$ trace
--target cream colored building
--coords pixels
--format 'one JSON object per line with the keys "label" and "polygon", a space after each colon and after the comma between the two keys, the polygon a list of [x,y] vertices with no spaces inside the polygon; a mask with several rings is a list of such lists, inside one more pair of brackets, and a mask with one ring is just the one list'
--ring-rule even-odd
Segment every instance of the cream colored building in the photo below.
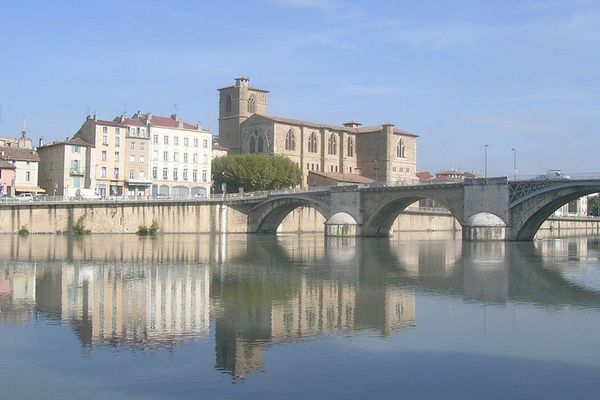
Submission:
{"label": "cream colored building", "polygon": [[388,122],[379,126],[364,127],[359,123],[353,121],[338,125],[333,125],[267,115],[267,100],[268,91],[250,87],[248,78],[236,78],[235,85],[220,89],[219,122],[220,145],[227,147],[233,153],[264,153],[285,155],[297,164],[303,172],[303,186],[308,185],[308,176],[310,171],[361,175],[379,182],[416,182],[416,135],[396,128]]}
{"label": "cream colored building", "polygon": [[90,151],[86,161],[85,187],[92,188],[103,197],[114,195],[120,196],[124,195],[126,186],[125,177],[125,155],[126,149],[125,138],[128,127],[120,122],[100,120],[95,116],[87,116],[85,123],[73,137],[82,139],[93,146],[95,151]]}
{"label": "cream colored building", "polygon": [[9,162],[15,166],[15,181],[12,186],[14,189],[14,194],[25,193],[42,193],[44,190],[38,186],[38,169],[40,159],[38,153],[33,149],[27,148],[23,148],[8,146],[10,147],[0,147],[0,159]]}
{"label": "cream colored building", "polygon": [[78,189],[90,189],[90,187],[85,185],[86,180],[85,178],[88,167],[87,161],[90,157],[90,153],[94,150],[92,145],[80,138],[75,138],[61,142],[54,142],[43,145],[37,148],[40,159],[39,184],[45,190],[48,195],[73,197],[77,195]]}
{"label": "cream colored building", "polygon": [[125,137],[125,158],[124,156],[125,170],[126,194],[131,197],[146,197],[151,195],[152,177],[150,173],[150,128],[147,120],[140,118],[128,118],[122,115],[113,120],[127,126]]}
{"label": "cream colored building", "polygon": [[210,193],[211,181],[212,133],[198,124],[193,125],[182,121],[174,114],[169,117],[155,116],[151,114],[138,113],[131,118],[144,120],[150,128],[150,142],[152,191],[152,195],[164,195],[179,198],[194,196],[206,197]]}

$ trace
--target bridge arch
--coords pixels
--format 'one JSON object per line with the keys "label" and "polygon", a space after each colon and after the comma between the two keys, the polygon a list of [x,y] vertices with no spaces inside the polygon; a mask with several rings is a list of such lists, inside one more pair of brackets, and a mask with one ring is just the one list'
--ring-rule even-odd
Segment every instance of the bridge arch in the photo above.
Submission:
{"label": "bridge arch", "polygon": [[510,208],[511,216],[511,225],[508,239],[520,241],[531,241],[543,223],[558,209],[569,202],[590,194],[600,192],[600,183],[595,183],[591,184],[585,183],[565,183],[552,187],[547,187],[535,194],[530,195],[526,198],[513,203]]}
{"label": "bridge arch", "polygon": [[297,195],[299,196],[286,196],[270,198],[256,206],[248,212],[248,232],[257,233],[274,233],[287,215],[299,207],[309,207],[315,209],[325,220],[329,219],[332,213],[331,208],[326,200],[319,200],[309,196]]}
{"label": "bridge arch", "polygon": [[[450,197],[444,197],[431,193],[425,193],[422,195],[413,195],[405,196],[401,194],[392,198],[387,201],[380,201],[380,205],[371,212],[365,215],[361,232],[362,236],[374,236],[385,237],[389,236],[391,228],[401,212],[405,210],[412,204],[418,201],[426,199],[430,199],[435,201],[448,210],[457,221],[464,226],[462,200],[458,202]],[[460,193],[462,196],[462,189]]]}

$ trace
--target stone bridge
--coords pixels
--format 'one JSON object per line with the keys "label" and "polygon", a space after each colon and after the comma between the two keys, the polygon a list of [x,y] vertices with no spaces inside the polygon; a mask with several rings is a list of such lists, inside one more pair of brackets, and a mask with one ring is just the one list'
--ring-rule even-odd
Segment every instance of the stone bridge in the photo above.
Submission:
{"label": "stone bridge", "polygon": [[394,186],[380,185],[375,187],[341,186],[302,192],[272,192],[263,196],[226,199],[225,204],[247,215],[248,219],[247,233],[267,233],[275,231],[286,215],[298,207],[313,207],[325,217],[325,235],[330,236],[389,236],[392,225],[399,214],[411,204],[422,199],[430,199],[447,208],[462,226],[464,240],[492,240],[531,241],[542,224],[553,212],[568,202],[588,194],[600,192],[600,179],[531,180],[523,181],[509,181],[507,177],[470,179],[457,183],[405,185]]}

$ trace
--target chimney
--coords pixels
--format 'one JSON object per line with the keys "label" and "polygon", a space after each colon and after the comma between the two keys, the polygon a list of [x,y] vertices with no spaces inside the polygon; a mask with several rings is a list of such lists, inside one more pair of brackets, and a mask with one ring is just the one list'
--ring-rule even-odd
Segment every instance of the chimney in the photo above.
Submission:
{"label": "chimney", "polygon": [[174,114],[171,114],[170,118],[176,121],[179,121],[178,117],[176,113],[172,113]]}
{"label": "chimney", "polygon": [[394,124],[389,122],[382,124],[383,132],[383,133],[388,134],[393,134],[394,132]]}
{"label": "chimney", "polygon": [[124,123],[125,119],[125,118],[124,114],[121,114],[119,119],[120,123]]}
{"label": "chimney", "polygon": [[249,78],[247,77],[240,77],[235,79],[235,87],[248,87]]}
{"label": "chimney", "polygon": [[44,138],[40,137],[38,143],[38,147],[42,147],[43,145],[43,139]]}

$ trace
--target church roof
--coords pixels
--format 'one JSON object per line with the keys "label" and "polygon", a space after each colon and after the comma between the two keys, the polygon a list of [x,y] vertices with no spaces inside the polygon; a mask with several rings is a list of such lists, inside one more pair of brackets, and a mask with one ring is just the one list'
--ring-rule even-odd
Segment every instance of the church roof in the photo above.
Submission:
{"label": "church roof", "polygon": [[[291,125],[312,127],[318,129],[327,129],[337,131],[360,134],[365,133],[374,133],[379,132],[383,129],[381,125],[365,127],[360,126],[355,128],[339,125],[328,124],[320,123],[304,120],[293,119],[285,117],[261,114],[255,113],[244,122],[251,120],[253,117],[262,118],[275,122]],[[408,136],[419,137],[416,134],[406,131],[394,128],[394,133]]]}

